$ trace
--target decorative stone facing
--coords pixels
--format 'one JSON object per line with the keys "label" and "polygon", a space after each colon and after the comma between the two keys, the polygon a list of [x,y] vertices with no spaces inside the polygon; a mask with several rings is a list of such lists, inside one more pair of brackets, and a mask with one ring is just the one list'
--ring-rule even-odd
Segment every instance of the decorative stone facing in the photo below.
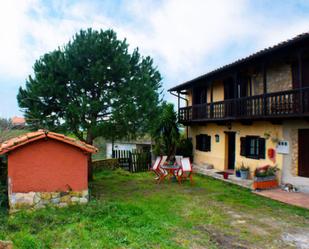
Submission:
{"label": "decorative stone facing", "polygon": [[[277,65],[269,66],[267,69],[267,92],[270,93],[280,91],[291,90],[292,88],[292,72],[291,65],[287,64],[279,64]],[[252,76],[253,91],[253,95],[256,95],[263,94],[263,76],[261,72],[258,72],[256,75]]]}
{"label": "decorative stone facing", "polygon": [[291,172],[293,176],[297,176],[298,174],[298,129],[292,129],[291,132],[291,155],[292,159]]}
{"label": "decorative stone facing", "polygon": [[39,192],[17,193],[13,193],[9,194],[9,199],[10,211],[13,212],[17,211],[21,209],[35,209],[42,208],[48,205],[63,207],[70,205],[81,204],[87,203],[89,198],[88,190],[82,190],[84,191],[79,191],[57,192]]}

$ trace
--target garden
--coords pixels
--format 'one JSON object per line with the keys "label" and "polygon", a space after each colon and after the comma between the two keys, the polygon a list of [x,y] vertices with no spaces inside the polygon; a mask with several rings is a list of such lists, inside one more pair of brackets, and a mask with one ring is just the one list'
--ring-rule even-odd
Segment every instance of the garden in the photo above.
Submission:
{"label": "garden", "polygon": [[253,194],[249,190],[214,179],[203,176],[194,175],[195,183],[192,187],[188,181],[179,186],[176,182],[155,184],[154,176],[151,172],[133,173],[117,169],[115,170],[97,170],[94,175],[94,179],[90,187],[90,202],[85,205],[74,205],[64,208],[55,208],[51,207],[34,211],[24,211],[8,216],[5,209],[1,209],[0,218],[0,240],[12,240],[15,248],[31,249],[40,248],[214,248],[297,248],[295,244],[288,239],[295,234],[308,234],[309,214],[308,210],[287,205]]}

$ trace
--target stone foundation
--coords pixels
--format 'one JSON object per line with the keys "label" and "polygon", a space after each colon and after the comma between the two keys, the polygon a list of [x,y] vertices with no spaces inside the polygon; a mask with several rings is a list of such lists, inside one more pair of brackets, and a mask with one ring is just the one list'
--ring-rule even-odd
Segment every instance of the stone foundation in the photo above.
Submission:
{"label": "stone foundation", "polygon": [[10,211],[13,212],[17,211],[21,209],[35,209],[42,208],[48,205],[60,207],[64,207],[70,205],[87,203],[89,198],[88,191],[87,189],[82,191],[78,191],[58,192],[39,192],[17,193],[13,193],[9,194],[9,201]]}

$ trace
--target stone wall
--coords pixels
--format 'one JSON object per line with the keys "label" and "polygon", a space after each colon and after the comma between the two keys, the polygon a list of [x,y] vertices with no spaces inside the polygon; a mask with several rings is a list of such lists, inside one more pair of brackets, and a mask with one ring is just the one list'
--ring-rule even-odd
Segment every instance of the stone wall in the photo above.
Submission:
{"label": "stone wall", "polygon": [[257,73],[257,74],[252,76],[252,95],[258,95],[263,94],[263,77],[261,73]]}
{"label": "stone wall", "polygon": [[291,174],[294,176],[298,176],[298,129],[292,129],[290,135],[291,133],[291,155],[292,159],[291,166]]}
{"label": "stone wall", "polygon": [[89,198],[88,191],[89,190],[79,191],[55,192],[39,192],[17,193],[9,193],[9,200],[10,212],[14,212],[23,209],[35,209],[42,208],[49,205],[60,207],[64,207],[70,205],[87,203]]}
{"label": "stone wall", "polygon": [[[281,65],[276,65],[270,66],[267,70],[267,92],[269,93],[273,92],[289,90],[292,89],[292,76],[291,65],[287,64],[279,64]],[[260,72],[253,76],[252,75],[253,95],[258,95],[263,94],[263,76],[261,72]]]}
{"label": "stone wall", "polygon": [[282,64],[277,66],[273,66],[269,68],[269,72],[267,74],[267,92],[271,93],[272,92],[283,91],[292,89],[292,76],[291,65],[287,64]]}
{"label": "stone wall", "polygon": [[113,170],[119,167],[119,163],[118,159],[112,158],[108,159],[98,160],[96,160],[92,162],[93,169],[96,170],[101,170],[108,169]]}

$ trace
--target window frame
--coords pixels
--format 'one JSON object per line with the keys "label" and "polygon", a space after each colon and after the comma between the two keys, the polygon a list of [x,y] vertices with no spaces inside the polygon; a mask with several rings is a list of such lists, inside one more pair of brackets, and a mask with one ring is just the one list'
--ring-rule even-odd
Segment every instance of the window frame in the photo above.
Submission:
{"label": "window frame", "polygon": [[[259,141],[260,137],[258,136],[246,136],[246,146],[249,146],[246,149],[246,156],[247,158],[256,159],[261,159],[259,158],[260,152],[259,154],[260,148],[260,143]],[[252,148],[254,151],[254,153],[251,153]],[[253,147],[251,146],[253,145]],[[253,144],[252,143],[253,141]]]}
{"label": "window frame", "polygon": [[[257,136],[247,135],[249,136],[241,137],[240,140],[240,147],[241,147],[240,151],[240,155],[245,157],[247,158],[259,160],[260,159],[265,159],[266,155],[266,143],[265,138],[259,137],[261,136]],[[252,150],[254,151],[252,154]]]}
{"label": "window frame", "polygon": [[198,150],[204,152],[210,152],[211,150],[211,136],[207,134],[198,134],[200,135],[196,135],[196,150]]}

